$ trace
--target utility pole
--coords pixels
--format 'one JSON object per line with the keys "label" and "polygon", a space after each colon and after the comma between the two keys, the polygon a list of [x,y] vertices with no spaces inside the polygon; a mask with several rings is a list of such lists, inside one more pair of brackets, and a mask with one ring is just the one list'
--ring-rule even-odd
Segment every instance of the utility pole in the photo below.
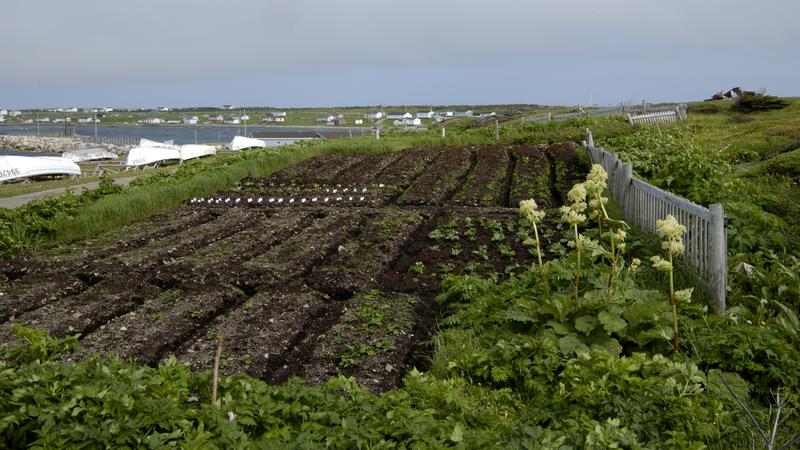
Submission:
{"label": "utility pole", "polygon": [[37,112],[36,116],[37,132],[37,136],[41,135],[40,134],[40,128],[39,115]]}
{"label": "utility pole", "polygon": [[95,113],[94,122],[94,133],[95,141],[97,141],[98,137],[97,118],[97,113]]}

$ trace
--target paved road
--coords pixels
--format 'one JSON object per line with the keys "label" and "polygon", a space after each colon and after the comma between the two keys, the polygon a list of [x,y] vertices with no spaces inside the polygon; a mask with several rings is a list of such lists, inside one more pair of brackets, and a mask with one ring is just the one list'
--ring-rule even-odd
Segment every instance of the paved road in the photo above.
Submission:
{"label": "paved road", "polygon": [[[15,208],[23,205],[31,201],[64,193],[68,188],[74,190],[76,194],[80,194],[85,190],[97,188],[100,182],[90,182],[63,188],[58,188],[35,192],[12,197],[0,198],[0,208]],[[123,186],[128,184],[136,178],[136,176],[122,177],[114,179],[115,183]]]}

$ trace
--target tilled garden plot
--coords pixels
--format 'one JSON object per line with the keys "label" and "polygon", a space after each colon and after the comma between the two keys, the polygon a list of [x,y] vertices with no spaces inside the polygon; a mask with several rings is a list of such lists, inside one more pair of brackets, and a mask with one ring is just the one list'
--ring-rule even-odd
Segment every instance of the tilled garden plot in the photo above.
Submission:
{"label": "tilled garden plot", "polygon": [[[246,373],[274,383],[298,376],[316,384],[339,373],[354,377],[367,388],[380,392],[394,387],[412,366],[424,364],[427,340],[441,311],[434,301],[442,277],[449,274],[477,274],[503,281],[532,263],[534,255],[524,244],[531,229],[515,208],[520,199],[532,197],[547,207],[558,207],[567,185],[581,176],[572,145],[549,146],[499,146],[411,150],[400,153],[350,156],[330,155],[311,159],[262,179],[246,179],[228,192],[188,200],[184,206],[108,234],[38,255],[0,262],[0,344],[13,342],[12,323],[41,327],[58,336],[80,333],[81,349],[72,358],[111,352],[151,365],[174,355],[194,370],[210,370],[219,340],[223,345],[221,371],[226,374]],[[559,245],[560,236],[544,234],[549,244]]]}

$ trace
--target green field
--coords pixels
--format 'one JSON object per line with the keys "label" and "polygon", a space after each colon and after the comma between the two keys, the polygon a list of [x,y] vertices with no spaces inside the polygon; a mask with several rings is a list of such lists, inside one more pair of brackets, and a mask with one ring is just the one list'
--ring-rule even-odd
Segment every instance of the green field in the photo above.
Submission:
{"label": "green field", "polygon": [[[17,328],[21,346],[0,350],[0,439],[5,447],[142,446],[289,448],[790,448],[800,442],[800,206],[800,99],[787,99],[787,107],[768,111],[738,112],[731,103],[692,103],[687,122],[673,125],[632,127],[619,117],[575,120],[539,125],[510,120],[500,125],[501,145],[580,142],[589,127],[597,144],[633,163],[635,175],[701,204],[723,202],[728,220],[729,262],[728,312],[720,317],[709,313],[701,291],[678,263],[672,271],[655,270],[651,256],[668,257],[659,238],[645,235],[616,221],[614,200],[606,205],[611,217],[568,223],[558,220],[559,210],[549,210],[536,232],[558,241],[544,249],[546,259],[502,283],[477,276],[442,276],[438,303],[445,312],[430,343],[429,370],[408,372],[401,388],[376,396],[344,376],[317,387],[295,380],[275,386],[243,375],[221,377],[217,404],[211,404],[211,373],[192,373],[172,359],[156,367],[141,366],[110,356],[94,356],[82,362],[64,362],[60,355],[75,348],[77,338],[55,339],[28,329]],[[10,258],[42,251],[56,251],[66,245],[173,208],[190,198],[232,189],[245,177],[262,178],[284,167],[318,155],[348,155],[495,144],[495,126],[479,127],[470,119],[448,124],[446,140],[435,130],[414,133],[386,132],[379,140],[359,138],[224,155],[183,165],[175,172],[154,172],[123,189],[106,184],[80,198],[69,194],[0,212],[0,252]],[[515,225],[534,255],[536,245],[530,220]],[[323,110],[286,110],[301,122]],[[563,197],[566,204],[578,209],[577,192]],[[3,273],[0,280],[10,284],[15,274]],[[590,201],[601,195],[588,184]],[[336,108],[354,114],[365,109]]]}

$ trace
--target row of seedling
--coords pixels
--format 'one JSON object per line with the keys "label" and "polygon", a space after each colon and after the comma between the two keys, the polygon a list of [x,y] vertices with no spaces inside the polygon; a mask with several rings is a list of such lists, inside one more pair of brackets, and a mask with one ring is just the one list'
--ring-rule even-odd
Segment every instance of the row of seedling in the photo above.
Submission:
{"label": "row of seedling", "polygon": [[189,200],[188,204],[207,205],[271,205],[276,206],[322,204],[364,202],[369,200],[365,195],[330,195],[328,196],[300,197],[249,197],[245,198],[231,197],[212,197],[206,198],[202,197],[198,198],[196,197]]}

